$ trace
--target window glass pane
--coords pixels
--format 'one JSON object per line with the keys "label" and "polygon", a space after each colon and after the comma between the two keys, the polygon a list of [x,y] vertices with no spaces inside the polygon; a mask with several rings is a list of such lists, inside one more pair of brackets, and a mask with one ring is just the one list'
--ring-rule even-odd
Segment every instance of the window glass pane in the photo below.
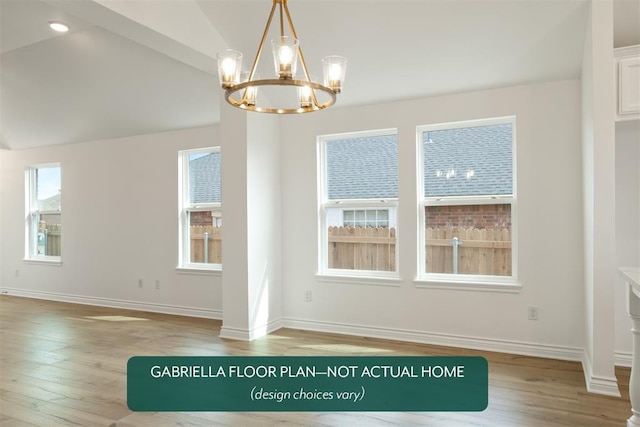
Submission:
{"label": "window glass pane", "polygon": [[426,229],[426,273],[433,273],[512,276],[511,211],[511,204],[489,204],[485,205],[429,206],[425,207]]}
{"label": "window glass pane", "polygon": [[494,195],[513,195],[512,123],[468,127],[422,132],[424,152],[424,197],[463,196]]}
{"label": "window glass pane", "polygon": [[57,165],[35,167],[31,170],[30,191],[29,196],[30,200],[31,218],[29,225],[29,233],[30,239],[29,252],[30,256],[61,256],[61,167]]}
{"label": "window glass pane", "polygon": [[[396,271],[396,232],[395,227],[380,228],[373,226],[365,226],[364,222],[356,223],[356,227],[351,227],[335,222],[331,218],[339,218],[340,208],[327,208],[327,226],[328,251],[327,256],[328,268],[335,269],[382,271]],[[365,210],[357,210],[355,215],[359,213],[364,221]],[[395,224],[395,210],[388,214]],[[375,216],[375,209],[367,212],[374,212]]]}
{"label": "window glass pane", "polygon": [[220,172],[221,152],[213,152],[207,153],[189,154],[188,158],[189,166],[189,204],[214,203],[221,203],[221,185]]}
{"label": "window glass pane", "polygon": [[62,193],[60,165],[53,166],[41,166],[33,169],[33,179],[30,197],[36,203],[32,203],[31,223],[29,232],[31,238],[30,251],[31,255],[42,256],[52,256],[59,257],[61,253],[62,225]]}
{"label": "window glass pane", "polygon": [[220,211],[188,211],[188,234],[190,254],[189,263],[206,263],[221,264],[222,260],[222,219]]}
{"label": "window glass pane", "polygon": [[395,206],[387,209],[370,208],[371,203],[359,203],[366,200],[396,199],[398,195],[397,134],[385,135],[381,131],[379,135],[372,134],[347,135],[343,138],[331,138],[323,141],[325,167],[326,197],[328,201],[341,200],[343,208],[325,206],[325,235],[327,252],[322,255],[326,258],[325,268],[332,269],[374,271],[396,271],[396,247]]}
{"label": "window glass pane", "polygon": [[43,214],[36,212],[32,216],[34,235],[33,255],[46,256],[61,256],[61,214]]}
{"label": "window glass pane", "polygon": [[35,170],[35,196],[37,209],[41,211],[57,211],[61,210],[61,170],[60,166],[52,166],[48,167],[40,167]]}
{"label": "window glass pane", "polygon": [[326,141],[327,196],[329,200],[348,199],[368,199],[397,198],[398,192],[397,143],[397,135],[374,135]]}
{"label": "window glass pane", "polygon": [[365,222],[365,226],[376,227],[377,223],[376,212],[375,210],[366,210],[365,213],[366,220]]}

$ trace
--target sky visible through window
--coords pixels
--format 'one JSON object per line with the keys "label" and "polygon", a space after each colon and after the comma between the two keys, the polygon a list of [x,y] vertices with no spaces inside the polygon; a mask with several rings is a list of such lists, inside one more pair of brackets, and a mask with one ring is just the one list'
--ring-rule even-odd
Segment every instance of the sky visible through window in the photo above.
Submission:
{"label": "sky visible through window", "polygon": [[61,175],[59,166],[54,166],[52,167],[39,167],[37,170],[37,200],[44,200],[56,195],[61,191]]}

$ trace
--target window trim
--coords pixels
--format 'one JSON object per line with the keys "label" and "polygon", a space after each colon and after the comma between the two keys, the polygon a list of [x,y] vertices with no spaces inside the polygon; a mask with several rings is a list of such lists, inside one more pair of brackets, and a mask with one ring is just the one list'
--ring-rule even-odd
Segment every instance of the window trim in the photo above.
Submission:
{"label": "window trim", "polygon": [[398,136],[398,128],[385,128],[387,129],[372,130],[323,135],[317,136],[317,169],[318,173],[317,180],[318,186],[317,197],[318,237],[318,263],[316,276],[322,281],[341,281],[347,283],[375,285],[397,282],[400,278],[400,262],[399,258],[400,234],[397,217],[396,218],[395,256],[396,264],[395,271],[359,270],[328,268],[327,209],[336,208],[351,210],[368,209],[386,209],[395,208],[397,216],[399,207],[399,198],[363,199],[340,199],[328,200],[326,143],[331,141],[372,136],[388,136],[393,135]]}
{"label": "window trim", "polygon": [[60,162],[51,162],[31,165],[27,166],[25,170],[25,250],[23,261],[26,263],[62,266],[62,259],[61,255],[40,255],[35,252],[37,236],[37,226],[35,222],[35,214],[43,215],[52,214],[60,215],[60,222],[62,225],[62,202],[58,211],[41,211],[38,209],[37,196],[37,186],[36,171],[39,169],[52,168],[57,167],[60,171],[60,186],[62,190],[62,166]]}
{"label": "window trim", "polygon": [[[414,283],[416,287],[424,288],[501,291],[506,292],[519,292],[521,285],[518,280],[518,245],[517,202],[517,161],[516,149],[517,143],[516,116],[506,116],[494,118],[482,119],[416,126],[417,167],[418,229],[418,270]],[[512,194],[504,195],[456,196],[424,197],[424,150],[422,138],[422,134],[427,131],[443,130],[496,125],[499,124],[512,124]],[[494,204],[509,204],[511,208],[511,261],[512,267],[511,276],[464,274],[426,273],[426,244],[425,229],[426,221],[425,214],[427,206],[447,206],[490,205]]]}
{"label": "window trim", "polygon": [[188,217],[190,212],[198,212],[209,211],[222,213],[222,203],[204,203],[192,204],[189,200],[189,156],[195,154],[201,154],[220,153],[222,149],[218,146],[193,149],[179,150],[179,168],[178,166],[179,178],[178,211],[179,223],[178,237],[179,243],[177,271],[189,274],[206,274],[208,271],[213,273],[222,271],[222,264],[212,263],[193,263],[188,261],[190,256],[190,243],[188,239],[189,233],[188,229],[189,225]]}

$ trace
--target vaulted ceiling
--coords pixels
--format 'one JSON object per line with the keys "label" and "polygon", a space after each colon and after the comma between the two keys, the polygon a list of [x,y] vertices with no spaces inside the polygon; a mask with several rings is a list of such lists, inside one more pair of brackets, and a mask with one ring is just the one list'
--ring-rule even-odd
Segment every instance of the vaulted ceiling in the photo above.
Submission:
{"label": "vaulted ceiling", "polygon": [[[0,147],[16,149],[121,137],[218,123],[221,93],[218,87],[215,57],[217,51],[230,47],[245,52],[245,62],[252,62],[271,6],[270,0],[169,0],[157,1],[63,0],[0,0]],[[423,1],[309,0],[289,0],[289,6],[310,73],[321,76],[320,57],[333,53],[348,57],[347,80],[335,108],[358,105],[580,76],[585,28],[588,16],[588,0],[427,0]],[[616,45],[640,44],[640,0],[615,0]],[[72,30],[64,34],[53,33],[46,24],[53,19],[67,23]]]}

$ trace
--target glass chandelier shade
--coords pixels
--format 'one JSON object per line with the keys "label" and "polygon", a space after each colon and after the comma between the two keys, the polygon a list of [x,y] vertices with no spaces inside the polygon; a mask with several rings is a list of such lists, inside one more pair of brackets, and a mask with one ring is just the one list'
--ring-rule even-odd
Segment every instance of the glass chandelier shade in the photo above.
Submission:
{"label": "glass chandelier shade", "polygon": [[243,53],[231,49],[227,49],[217,54],[219,77],[221,87],[226,90],[232,87],[240,82],[240,76]]}
{"label": "glass chandelier shade", "polygon": [[337,93],[341,93],[342,83],[344,82],[346,70],[346,58],[339,56],[328,56],[323,58],[324,85],[328,87]]}
{"label": "glass chandelier shade", "polygon": [[[287,5],[287,0],[272,0],[273,4],[255,59],[249,72],[241,72],[243,54],[237,51],[228,49],[218,53],[218,71],[220,84],[225,93],[225,98],[228,103],[235,107],[250,111],[283,114],[302,113],[321,110],[335,104],[337,94],[341,92],[345,77],[347,60],[340,56],[328,56],[322,59],[324,79],[322,84],[312,79],[307,68],[297,35]],[[271,44],[275,75],[270,79],[260,79],[256,72],[276,9],[279,11],[279,35],[271,40]],[[263,89],[269,91],[269,97],[258,96],[258,92]],[[285,22],[287,22],[290,34],[285,34]],[[297,76],[299,61],[302,73]],[[271,100],[271,104],[265,101],[261,104],[265,98]]]}
{"label": "glass chandelier shade", "polygon": [[282,36],[284,37],[275,38],[271,40],[274,63],[276,76],[279,78],[288,79],[295,77],[297,66],[297,58],[299,46],[299,41],[288,36]]}

